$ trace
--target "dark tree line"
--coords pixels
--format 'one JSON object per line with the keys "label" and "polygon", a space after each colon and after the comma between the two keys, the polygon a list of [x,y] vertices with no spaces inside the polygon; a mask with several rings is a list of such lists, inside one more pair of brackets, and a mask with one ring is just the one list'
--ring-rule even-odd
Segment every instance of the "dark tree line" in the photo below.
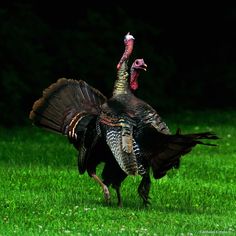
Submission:
{"label": "dark tree line", "polygon": [[28,123],[28,114],[34,101],[40,97],[43,89],[61,77],[87,80],[89,84],[97,88],[107,96],[111,96],[114,81],[116,74],[116,66],[123,49],[122,37],[129,31],[136,37],[133,59],[143,57],[148,65],[148,71],[140,77],[140,89],[137,94],[160,110],[171,111],[188,108],[216,108],[235,107],[236,69],[235,50],[236,28],[236,9],[228,7],[207,8],[202,11],[202,7],[184,10],[165,7],[158,10],[148,6],[142,6],[133,11],[132,7],[113,4],[102,8],[98,5],[76,8],[72,5],[43,5],[39,3],[27,2],[19,4],[15,0],[0,8],[0,112],[0,119],[1,125],[14,125]]}

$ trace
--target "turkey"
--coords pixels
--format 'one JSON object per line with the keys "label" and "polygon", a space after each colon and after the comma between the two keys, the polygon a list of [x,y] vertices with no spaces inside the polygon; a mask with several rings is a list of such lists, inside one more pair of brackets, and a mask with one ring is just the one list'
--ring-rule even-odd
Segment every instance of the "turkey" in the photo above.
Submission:
{"label": "turkey", "polygon": [[[181,134],[179,129],[175,134],[171,134],[169,129],[155,110],[148,104],[134,95],[133,91],[139,88],[136,73],[131,68],[131,77],[128,84],[127,64],[129,57],[133,49],[134,38],[130,37],[129,43],[126,43],[126,49],[124,54],[117,66],[118,70],[118,75],[115,84],[112,97],[105,103],[101,106],[101,112],[99,120],[102,136],[106,138],[106,142],[111,150],[117,162],[123,171],[128,175],[142,175],[142,180],[138,188],[138,192],[145,205],[149,204],[149,193],[151,184],[150,173],[151,168],[154,179],[158,179],[166,175],[167,171],[173,168],[179,168],[181,157],[191,151],[193,147],[199,144],[214,146],[214,144],[203,143],[202,139],[215,139],[219,138],[214,133],[206,132],[191,134]],[[140,60],[134,62],[138,64]]]}
{"label": "turkey", "polygon": [[[67,136],[70,143],[72,143],[79,153],[78,160],[78,165],[79,173],[82,174],[87,170],[88,174],[98,182],[102,187],[107,200],[109,197],[109,190],[107,188],[96,174],[96,167],[106,156],[108,151],[101,140],[98,130],[97,118],[99,115],[101,106],[107,99],[103,94],[82,80],[78,80],[62,78],[43,91],[43,96],[34,103],[31,111],[29,117],[36,126]],[[94,158],[89,159],[91,149],[98,143],[96,150],[100,149],[102,153]]]}
{"label": "turkey", "polygon": [[[117,162],[114,158],[112,153],[101,133],[99,122],[99,118],[102,104],[106,103],[107,99],[101,92],[87,84],[84,80],[77,80],[62,78],[43,91],[43,96],[35,102],[29,116],[34,125],[67,136],[69,140],[79,152],[78,159],[78,167],[80,175],[85,173],[85,171],[100,184],[103,190],[106,201],[109,202],[110,194],[108,188],[111,185],[117,191],[118,205],[122,207],[122,202],[120,192],[120,186],[122,182],[128,175],[122,170]],[[146,65],[142,59],[136,59],[131,68],[131,79],[135,80],[139,75],[140,71],[146,70]],[[129,56],[132,52],[131,47],[132,46],[131,42],[132,36],[128,34],[125,37],[125,52],[120,60],[120,64],[122,65],[124,61],[128,61]],[[104,162],[104,168],[102,172],[102,181],[96,174],[96,167],[102,162]],[[118,76],[120,76],[120,67],[117,65]]]}
{"label": "turkey", "polygon": [[[132,65],[130,73],[130,80],[128,73],[128,62],[133,49],[134,37],[128,33],[125,37],[125,50],[117,66],[117,78],[114,85],[113,96],[108,100],[101,92],[87,84],[85,81],[62,78],[45,90],[42,97],[34,103],[32,110],[30,113],[30,118],[36,126],[42,127],[67,136],[69,140],[79,152],[78,161],[78,166],[80,174],[87,173],[100,184],[103,190],[106,201],[109,201],[110,195],[108,187],[111,185],[116,189],[118,201],[118,205],[122,206],[120,190],[121,184],[128,175],[142,175],[142,180],[138,188],[138,192],[146,206],[148,203],[151,180],[150,175],[151,168],[155,179],[163,177],[167,171],[174,167],[178,167],[181,156],[189,152],[197,144],[203,144],[200,139],[216,139],[217,137],[211,133],[206,133],[183,135],[178,131],[175,135],[171,135],[167,126],[153,108],[145,102],[133,95],[133,91],[138,89],[138,78],[140,71],[145,70],[147,66],[142,59],[137,59]],[[102,181],[96,174],[96,168],[101,162],[105,163],[102,173]]]}

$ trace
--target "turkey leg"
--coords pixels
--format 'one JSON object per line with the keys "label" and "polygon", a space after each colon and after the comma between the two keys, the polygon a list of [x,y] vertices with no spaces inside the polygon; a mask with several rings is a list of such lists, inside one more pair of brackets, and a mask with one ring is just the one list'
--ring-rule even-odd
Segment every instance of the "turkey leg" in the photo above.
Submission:
{"label": "turkey leg", "polygon": [[100,179],[96,174],[93,174],[91,175],[93,179],[94,178],[96,182],[98,182],[102,188],[104,193],[105,201],[108,202],[109,202],[110,196],[109,190],[108,188]]}
{"label": "turkey leg", "polygon": [[118,203],[119,208],[120,207],[124,206],[123,205],[121,197],[120,188],[119,186],[113,186],[116,191],[117,195]]}
{"label": "turkey leg", "polygon": [[138,192],[140,196],[143,200],[145,206],[148,206],[146,205],[150,204],[149,199],[150,199],[149,195],[151,183],[151,181],[150,176],[148,171],[143,177],[140,184],[138,188]]}

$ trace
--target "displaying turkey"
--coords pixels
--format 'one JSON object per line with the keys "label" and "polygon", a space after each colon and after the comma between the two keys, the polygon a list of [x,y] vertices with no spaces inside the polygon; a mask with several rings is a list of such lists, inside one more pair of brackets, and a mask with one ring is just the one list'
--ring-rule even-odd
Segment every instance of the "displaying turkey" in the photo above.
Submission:
{"label": "displaying turkey", "polygon": [[[88,174],[96,180],[102,187],[107,200],[109,197],[109,192],[107,188],[96,174],[96,167],[105,157],[107,152],[106,147],[101,141],[98,142],[99,138],[99,134],[97,131],[97,118],[100,113],[100,107],[107,100],[104,95],[94,88],[88,85],[85,81],[81,80],[77,81],[77,80],[62,78],[43,91],[43,96],[35,102],[29,116],[35,125],[63,135],[67,136],[69,140],[79,152],[78,161],[78,166],[80,174],[82,174],[87,170]],[[97,142],[101,144],[96,147],[97,150],[101,145],[102,152],[93,159],[93,155],[89,160],[90,153]]]}
{"label": "displaying turkey", "polygon": [[[101,185],[107,202],[111,196],[107,187],[111,185],[117,190],[118,204],[120,207],[122,204],[120,193],[120,188],[121,182],[125,179],[127,175],[120,167],[114,158],[112,153],[106,142],[105,138],[102,136],[98,119],[101,112],[101,105],[105,103],[107,99],[101,92],[90,86],[85,81],[79,80],[79,81],[71,79],[62,78],[43,91],[43,96],[35,102],[29,116],[35,125],[63,135],[67,136],[69,140],[79,152],[78,159],[78,168],[81,175],[86,171],[92,177]],[[131,68],[131,78],[137,78],[141,70],[145,70],[146,65],[142,59],[136,59]],[[123,61],[127,61],[132,50],[126,46],[125,51],[120,61],[122,65]],[[105,163],[102,173],[102,181],[96,174],[96,168],[101,162]],[[131,35],[127,34],[125,38],[125,42],[128,46],[130,43]],[[119,75],[119,69],[117,65],[118,77]]]}
{"label": "displaying turkey", "polygon": [[[152,170],[154,178],[158,179],[164,176],[168,170],[179,167],[181,157],[191,151],[193,147],[198,144],[213,145],[201,142],[202,139],[215,139],[219,138],[215,134],[208,132],[181,135],[179,129],[173,136],[170,132],[169,129],[165,123],[153,108],[148,104],[134,95],[132,91],[138,88],[138,78],[131,68],[131,78],[128,84],[127,63],[133,48],[134,37],[131,37],[126,44],[126,49],[123,56],[117,66],[119,69],[113,92],[113,96],[105,103],[101,106],[102,110],[99,117],[99,121],[102,133],[102,136],[106,137],[106,141],[121,169],[128,175],[142,175],[142,180],[138,188],[138,192],[146,206],[149,202],[149,194],[151,182],[150,175],[150,167]],[[136,60],[132,67],[135,68],[135,64],[139,64],[142,60]]]}
{"label": "displaying turkey", "polygon": [[[146,70],[146,65],[142,59],[137,59],[132,65],[130,73],[130,80],[128,73],[128,62],[133,49],[134,37],[128,33],[125,37],[125,50],[117,66],[117,78],[114,85],[113,96],[108,100],[101,92],[87,84],[85,81],[62,78],[45,90],[42,97],[34,103],[32,110],[30,113],[30,118],[36,126],[42,127],[67,136],[69,140],[79,152],[78,159],[78,167],[81,175],[86,172],[102,186],[106,201],[110,199],[109,186],[111,185],[116,189],[118,200],[118,206],[122,205],[120,190],[121,183],[129,175],[142,175],[142,180],[138,189],[138,194],[142,197],[144,204],[148,204],[149,193],[151,181],[150,178],[150,167],[152,170],[154,178],[160,178],[164,176],[168,170],[179,165],[179,161],[181,156],[187,153],[197,144],[203,144],[200,139],[216,139],[217,137],[211,133],[205,133],[182,135],[178,132],[172,136],[168,128],[154,109],[149,105],[135,96],[132,92],[138,88],[138,78],[140,71]],[[102,180],[96,175],[96,168],[101,162],[105,162],[102,174]]]}

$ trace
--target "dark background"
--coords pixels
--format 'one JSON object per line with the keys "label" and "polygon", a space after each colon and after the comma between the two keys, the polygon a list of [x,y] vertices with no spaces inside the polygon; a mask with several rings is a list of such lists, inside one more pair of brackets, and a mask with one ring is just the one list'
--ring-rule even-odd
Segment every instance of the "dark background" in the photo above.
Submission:
{"label": "dark background", "polygon": [[68,1],[61,3],[43,3],[39,1],[13,1],[1,5],[0,10],[0,120],[1,126],[21,125],[29,123],[28,116],[34,101],[40,97],[44,89],[61,77],[82,79],[108,96],[111,96],[114,82],[116,77],[116,65],[124,50],[123,37],[129,31],[134,35],[135,39],[134,51],[130,63],[136,58],[143,58],[148,65],[148,71],[142,74],[139,81],[140,87],[136,95],[145,100],[160,112],[176,112],[182,109],[224,109],[236,107],[236,46],[236,7],[222,4],[202,5],[192,4],[180,6],[169,3],[163,6],[157,2],[155,7],[146,1],[139,3],[124,2],[112,3],[100,2],[94,3],[84,2],[85,6],[81,6],[79,1],[75,3]]}

